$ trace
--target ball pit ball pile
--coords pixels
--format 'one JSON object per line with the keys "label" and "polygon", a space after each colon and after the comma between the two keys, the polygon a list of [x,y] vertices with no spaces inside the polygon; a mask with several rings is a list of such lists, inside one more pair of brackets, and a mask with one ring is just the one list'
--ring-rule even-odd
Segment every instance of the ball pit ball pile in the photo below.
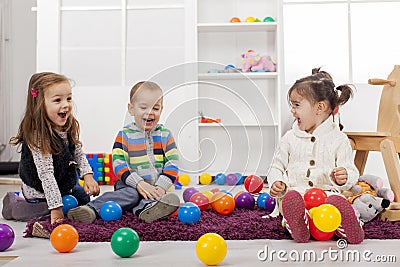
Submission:
{"label": "ball pit ball pile", "polygon": [[111,247],[114,253],[122,258],[126,258],[129,257],[134,254],[138,250],[140,241],[139,234],[138,236],[137,232],[130,228],[120,228],[114,232],[111,238]]}
{"label": "ball pit ball pile", "polygon": [[183,193],[183,199],[185,202],[189,202],[192,195],[198,192],[199,192],[196,188],[192,187],[189,187],[185,189]]}
{"label": "ball pit ball pile", "polygon": [[78,243],[79,239],[79,236],[77,231],[73,226],[66,224],[62,224],[53,229],[53,230],[50,235],[50,241],[52,245],[57,251],[61,253],[65,253],[69,252],[73,249],[75,248]]}

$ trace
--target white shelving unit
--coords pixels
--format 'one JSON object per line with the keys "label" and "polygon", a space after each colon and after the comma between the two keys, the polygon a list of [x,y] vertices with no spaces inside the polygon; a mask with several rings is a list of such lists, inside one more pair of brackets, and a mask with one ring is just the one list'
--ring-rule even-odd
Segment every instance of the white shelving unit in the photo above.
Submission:
{"label": "white shelving unit", "polygon": [[[262,176],[266,176],[273,158],[276,145],[281,135],[280,108],[281,91],[283,87],[283,51],[281,16],[282,8],[282,1],[248,0],[198,0],[196,4],[197,38],[196,46],[197,74],[198,83],[197,88],[198,110],[206,117],[221,119],[221,123],[198,123],[199,147],[200,152],[199,161],[199,172],[207,172],[213,175],[220,173],[240,173],[244,175],[255,174]],[[222,72],[227,65],[233,65],[237,68],[242,68],[242,59],[241,55],[250,49],[263,55],[269,55],[277,64],[277,72],[240,72],[226,73]],[[251,22],[229,23],[231,17],[238,17],[243,21],[250,16],[258,18],[262,21],[266,17],[273,17],[276,22]]]}

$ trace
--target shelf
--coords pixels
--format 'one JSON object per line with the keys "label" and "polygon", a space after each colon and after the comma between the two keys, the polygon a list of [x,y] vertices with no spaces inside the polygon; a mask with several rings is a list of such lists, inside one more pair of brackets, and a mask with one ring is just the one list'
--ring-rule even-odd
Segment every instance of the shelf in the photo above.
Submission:
{"label": "shelf", "polygon": [[234,124],[228,125],[230,124],[225,125],[220,123],[198,123],[199,127],[213,127],[218,128],[235,127],[272,127],[276,127],[279,125],[275,123],[271,124],[263,124],[259,125],[253,124],[247,124],[249,125],[244,124],[240,125],[241,124]]}
{"label": "shelf", "polygon": [[206,32],[261,32],[272,31],[270,32],[276,31],[277,27],[277,22],[241,22],[239,23],[198,23],[197,28],[199,33]]}
{"label": "shelf", "polygon": [[252,79],[274,79],[278,77],[278,76],[277,72],[243,72],[239,73],[202,73],[198,74],[198,79],[201,80],[218,80],[237,79],[247,79],[245,78]]}

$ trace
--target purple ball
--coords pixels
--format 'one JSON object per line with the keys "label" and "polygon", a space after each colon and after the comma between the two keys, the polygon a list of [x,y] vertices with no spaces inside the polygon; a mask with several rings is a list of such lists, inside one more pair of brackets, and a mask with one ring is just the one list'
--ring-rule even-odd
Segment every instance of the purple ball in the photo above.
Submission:
{"label": "purple ball", "polygon": [[228,174],[226,177],[226,183],[231,186],[236,185],[238,181],[238,178],[236,174],[230,173],[232,174]]}
{"label": "purple ball", "polygon": [[189,202],[190,199],[192,195],[198,192],[199,192],[196,188],[192,187],[188,187],[190,188],[185,189],[183,193],[183,198],[185,202]]}
{"label": "purple ball", "polygon": [[14,233],[13,229],[10,226],[6,224],[0,224],[0,251],[4,251],[7,249],[13,244],[15,236]]}
{"label": "purple ball", "polygon": [[249,193],[247,192],[243,192],[236,197],[236,199],[235,203],[237,208],[248,209],[253,209],[255,205],[255,200],[253,196]]}
{"label": "purple ball", "polygon": [[265,204],[265,209],[270,212],[272,212],[275,208],[276,202],[275,198],[274,198],[270,196],[266,199]]}

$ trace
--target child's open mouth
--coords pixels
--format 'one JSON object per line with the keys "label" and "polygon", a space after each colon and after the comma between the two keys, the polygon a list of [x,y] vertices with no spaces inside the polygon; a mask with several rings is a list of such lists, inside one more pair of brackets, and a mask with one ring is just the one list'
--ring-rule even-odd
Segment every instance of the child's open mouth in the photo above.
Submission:
{"label": "child's open mouth", "polygon": [[153,123],[154,119],[144,119],[144,123],[147,125],[151,125]]}
{"label": "child's open mouth", "polygon": [[61,112],[57,114],[63,119],[66,118],[67,114],[67,112]]}

